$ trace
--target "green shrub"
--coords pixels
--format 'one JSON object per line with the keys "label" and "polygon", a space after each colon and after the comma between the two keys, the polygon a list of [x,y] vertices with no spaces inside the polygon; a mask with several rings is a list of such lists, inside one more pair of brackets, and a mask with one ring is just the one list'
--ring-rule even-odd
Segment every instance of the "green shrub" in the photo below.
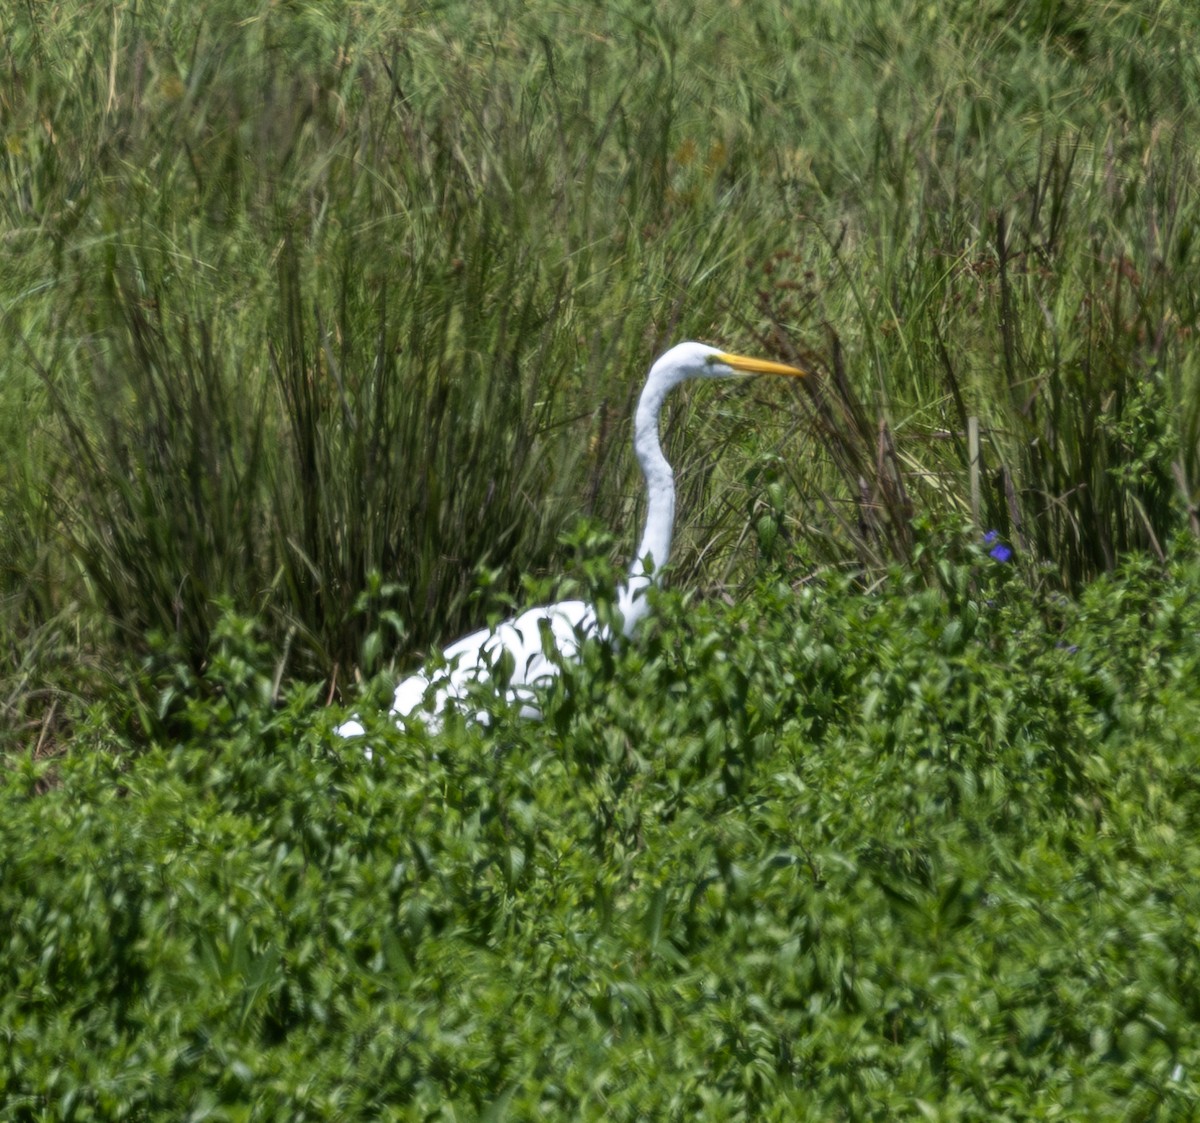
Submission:
{"label": "green shrub", "polygon": [[1168,582],[1141,566],[1094,588],[1055,630],[1005,567],[971,550],[942,569],[962,599],[933,595],[900,572],[869,596],[839,581],[793,587],[783,573],[762,578],[751,609],[663,594],[649,642],[616,654],[597,647],[548,694],[546,722],[526,724],[498,709],[490,731],[454,723],[435,741],[371,716],[375,761],[331,733],[332,713],[314,720],[315,690],[292,691],[272,705],[272,657],[249,622],[223,619],[219,657],[184,700],[179,738],[135,759],[103,747],[113,715],[98,713],[69,758],[8,769],[1,816],[0,1093],[7,1118],[403,1118],[414,1114],[639,1118],[884,1118],[944,1113],[959,1118],[1180,1116],[1195,1100],[1197,977],[1191,966],[1199,852],[1194,843],[1198,568],[1179,563]]}

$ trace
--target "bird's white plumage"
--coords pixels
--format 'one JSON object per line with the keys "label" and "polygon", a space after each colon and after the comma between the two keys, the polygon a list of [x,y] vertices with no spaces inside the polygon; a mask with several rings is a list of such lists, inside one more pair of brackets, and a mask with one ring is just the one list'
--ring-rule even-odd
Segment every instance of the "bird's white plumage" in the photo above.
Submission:
{"label": "bird's white plumage", "polygon": [[[511,704],[519,705],[523,716],[540,717],[536,693],[559,673],[561,662],[576,660],[580,641],[593,636],[605,637],[591,605],[575,600],[532,608],[496,627],[473,632],[445,648],[442,661],[402,680],[395,692],[390,714],[399,719],[421,718],[435,729],[449,706],[470,713],[471,698],[481,683],[495,682]],[[743,374],[803,375],[808,372],[795,367],[730,354],[700,343],[687,342],[670,349],[652,365],[634,416],[634,449],[646,483],[648,500],[645,528],[627,580],[617,596],[623,635],[630,636],[647,610],[646,592],[668,560],[673,529],[675,494],[672,470],[661,450],[658,433],[659,414],[667,393],[680,382],[693,378],[725,378]],[[350,720],[337,729],[345,737],[364,733],[361,722]],[[497,677],[494,672],[502,659],[508,674]],[[486,713],[478,712],[471,716],[486,722]]]}
{"label": "bird's white plumage", "polygon": [[[417,713],[429,697],[433,719],[444,712],[447,705],[464,703],[475,685],[499,679],[506,681],[504,690],[508,703],[519,706],[522,717],[540,718],[536,692],[558,674],[560,661],[576,659],[580,640],[597,633],[594,609],[582,601],[566,601],[530,609],[492,629],[481,629],[455,642],[444,651],[445,668],[417,672],[398,684],[391,711],[402,716]],[[486,712],[473,715],[480,722],[486,722]],[[498,671],[500,659],[512,664]]]}

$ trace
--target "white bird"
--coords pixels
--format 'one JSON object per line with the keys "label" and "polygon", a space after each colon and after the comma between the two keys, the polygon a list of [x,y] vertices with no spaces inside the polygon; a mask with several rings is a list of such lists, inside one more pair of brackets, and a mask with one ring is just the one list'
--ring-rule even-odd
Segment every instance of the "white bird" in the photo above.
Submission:
{"label": "white bird", "polygon": [[[444,649],[444,662],[408,676],[397,687],[390,713],[400,719],[420,717],[428,728],[437,729],[447,707],[466,709],[478,684],[490,681],[501,660],[508,664],[504,692],[509,702],[520,705],[522,716],[540,718],[535,691],[557,676],[562,662],[576,660],[581,639],[602,634],[593,605],[573,600],[532,608],[494,628],[475,631]],[[622,634],[630,636],[648,609],[646,592],[668,561],[674,524],[675,490],[672,469],[661,449],[658,431],[660,411],[668,391],[685,380],[763,374],[805,376],[808,371],[781,363],[731,354],[697,342],[684,342],[667,351],[651,367],[634,416],[634,450],[646,482],[648,499],[645,528],[626,583],[617,591]],[[343,737],[363,734],[361,722],[352,719],[337,728]],[[477,712],[476,719],[486,723],[486,714]]]}

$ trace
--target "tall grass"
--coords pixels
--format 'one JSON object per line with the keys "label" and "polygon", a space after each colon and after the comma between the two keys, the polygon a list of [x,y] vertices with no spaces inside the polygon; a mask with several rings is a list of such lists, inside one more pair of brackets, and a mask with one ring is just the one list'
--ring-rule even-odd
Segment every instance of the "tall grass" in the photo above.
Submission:
{"label": "tall grass", "polygon": [[[699,390],[671,402],[668,444],[683,490],[677,577],[736,583],[754,556],[865,569],[918,557],[923,525],[971,518],[1006,535],[1030,579],[1073,590],[1132,550],[1164,557],[1178,532],[1195,534],[1200,407],[1194,358],[1197,68],[1182,46],[1198,29],[1186,5],[1108,5],[1101,14],[1070,5],[821,4],[806,14],[763,3],[662,11],[631,2],[580,8],[451,5],[419,16],[388,5],[136,7],[71,4],[17,11],[6,39],[0,178],[3,438],[0,567],[6,681],[20,681],[29,638],[83,614],[91,623],[62,641],[103,662],[156,631],[199,668],[221,601],[268,619],[288,673],[327,675],[338,688],[386,650],[401,659],[480,619],[479,574],[500,600],[518,593],[520,574],[562,567],[561,531],[584,512],[632,539],[640,492],[628,445],[628,413],[649,358],[688,335],[805,357],[824,373],[809,394],[786,399]],[[982,453],[973,464],[966,432],[977,419]]]}

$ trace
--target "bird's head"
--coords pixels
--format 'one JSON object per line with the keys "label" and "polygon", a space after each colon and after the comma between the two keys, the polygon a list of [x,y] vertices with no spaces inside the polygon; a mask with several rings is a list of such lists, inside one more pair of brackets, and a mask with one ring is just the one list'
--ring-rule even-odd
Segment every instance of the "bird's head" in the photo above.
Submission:
{"label": "bird's head", "polygon": [[705,344],[689,341],[677,345],[663,354],[652,366],[650,374],[652,379],[665,381],[670,385],[692,378],[722,378],[766,374],[784,375],[794,377],[808,375],[808,370],[774,361],[733,354]]}

